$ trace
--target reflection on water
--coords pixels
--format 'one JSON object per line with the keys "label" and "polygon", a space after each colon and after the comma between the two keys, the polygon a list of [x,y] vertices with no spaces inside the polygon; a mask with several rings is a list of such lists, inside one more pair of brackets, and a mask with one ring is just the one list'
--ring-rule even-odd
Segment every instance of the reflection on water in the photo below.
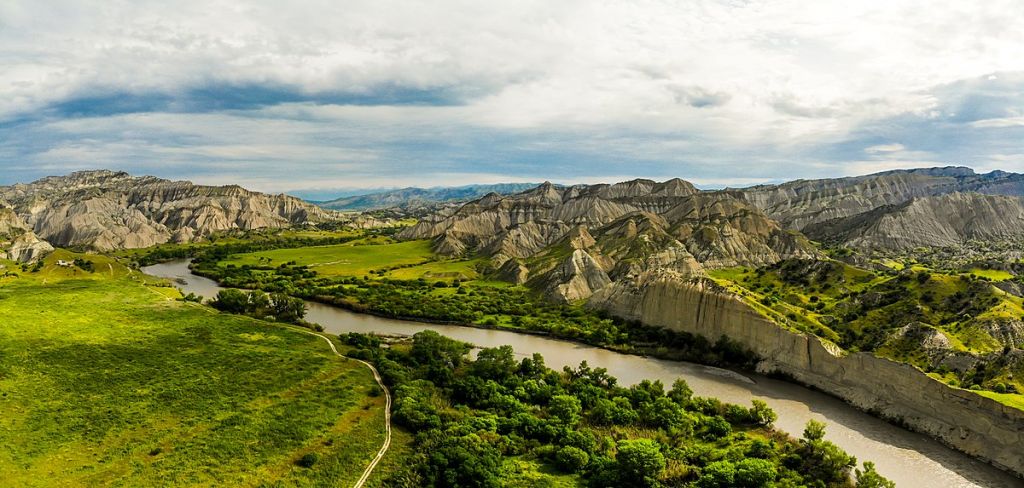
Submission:
{"label": "reflection on water", "polygon": [[[659,380],[669,386],[676,378],[683,377],[698,395],[716,397],[726,402],[747,405],[755,398],[763,400],[780,415],[776,427],[799,436],[807,421],[812,418],[828,423],[828,438],[862,461],[869,460],[875,462],[879,471],[902,487],[1003,487],[1024,486],[1024,482],[986,464],[943,446],[933,439],[898,428],[864,413],[834,398],[793,384],[756,375],[741,375],[731,371],[683,362],[662,360],[623,354],[602,349],[544,337],[503,331],[395,320],[357,313],[323,304],[307,302],[307,320],[321,324],[328,333],[354,332],[410,335],[428,329],[482,347],[512,346],[518,355],[527,356],[541,352],[549,367],[577,366],[583,360],[593,367],[604,367],[624,385],[634,384],[644,379]],[[144,268],[147,274],[172,279],[185,291],[212,298],[220,288],[211,280],[190,274],[187,261],[175,261]]]}

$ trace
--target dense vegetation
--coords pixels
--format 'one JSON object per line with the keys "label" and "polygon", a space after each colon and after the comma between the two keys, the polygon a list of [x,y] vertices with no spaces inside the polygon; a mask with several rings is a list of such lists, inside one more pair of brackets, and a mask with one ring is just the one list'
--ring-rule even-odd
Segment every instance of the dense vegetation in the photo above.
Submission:
{"label": "dense vegetation", "polygon": [[247,315],[257,318],[308,326],[317,330],[323,329],[315,324],[308,324],[303,321],[306,312],[303,300],[281,293],[267,294],[259,290],[248,292],[236,289],[226,289],[218,292],[217,296],[209,302],[211,306],[224,312]]}
{"label": "dense vegetation", "polygon": [[[0,447],[0,485],[13,487],[156,486],[352,486],[383,441],[383,398],[367,367],[335,357],[321,339],[289,327],[227,314],[174,299],[181,297],[173,288],[125,268],[108,257],[76,255],[59,249],[35,272],[22,273],[8,260],[0,264],[13,272],[0,279]],[[93,262],[96,273],[57,265],[56,260]],[[401,445],[396,443],[396,452],[380,469],[401,461]]]}
{"label": "dense vegetation", "polygon": [[[385,316],[495,327],[548,334],[624,351],[640,351],[674,359],[682,359],[717,365],[751,366],[755,358],[752,354],[726,338],[711,342],[700,336],[630,323],[584,307],[552,303],[526,288],[484,281],[429,281],[423,278],[404,280],[366,276],[322,275],[312,267],[291,262],[245,265],[224,264],[224,255],[219,251],[201,254],[194,259],[193,269],[196,273],[212,278],[227,287],[257,289],[272,293],[282,293]],[[388,245],[376,245],[365,248],[384,248]]]}
{"label": "dense vegetation", "polygon": [[[474,360],[469,357],[470,346],[427,331],[416,334],[410,342],[381,347],[379,338],[357,334],[343,335],[342,340],[355,348],[349,354],[374,362],[396,395],[395,420],[415,433],[415,453],[403,470],[391,474],[385,484],[400,487],[594,486],[679,487],[852,486],[850,472],[857,461],[824,438],[824,425],[811,420],[799,442],[770,427],[777,417],[763,402],[755,400],[750,408],[722,403],[712,398],[695,397],[682,379],[667,389],[659,382],[645,381],[626,389],[604,370],[583,365],[559,372],[547,368],[539,355],[517,361],[510,346],[480,350]],[[856,487],[892,487],[867,463],[863,472],[858,470]],[[510,467],[524,464],[537,467],[527,474]]]}

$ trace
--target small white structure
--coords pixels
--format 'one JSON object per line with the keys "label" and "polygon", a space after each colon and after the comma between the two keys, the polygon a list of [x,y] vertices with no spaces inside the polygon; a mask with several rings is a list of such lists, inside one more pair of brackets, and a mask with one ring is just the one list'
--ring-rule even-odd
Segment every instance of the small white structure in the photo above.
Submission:
{"label": "small white structure", "polygon": [[56,265],[63,267],[69,267],[73,266],[73,262],[62,260],[58,260]]}

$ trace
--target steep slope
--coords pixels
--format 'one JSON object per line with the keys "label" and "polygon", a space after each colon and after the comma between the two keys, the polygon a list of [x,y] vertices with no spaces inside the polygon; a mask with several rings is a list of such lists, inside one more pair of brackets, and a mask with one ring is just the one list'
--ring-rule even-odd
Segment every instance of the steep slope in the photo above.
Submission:
{"label": "steep slope", "polygon": [[236,186],[216,187],[195,185],[188,182],[174,182],[151,177],[133,177],[127,174],[107,171],[78,172],[64,177],[48,177],[32,183],[0,188],[0,198],[9,202],[16,214],[41,238],[55,245],[93,249],[102,251],[125,248],[140,248],[171,241],[184,243],[220,230],[274,227],[327,219],[330,215],[322,209],[285,195],[268,195],[249,191]]}
{"label": "steep slope", "polygon": [[20,234],[27,230],[27,226],[17,215],[13,210],[2,201],[0,201],[0,239],[12,237]]}
{"label": "steep slope", "polygon": [[854,177],[812,180],[797,180],[777,185],[763,185],[742,189],[723,190],[748,202],[791,229],[801,230],[811,224],[855,215],[888,205],[898,205],[916,198],[959,192],[972,192],[997,195],[1024,195],[1024,175],[995,171],[985,174],[977,174],[968,167],[945,167],[893,171]]}
{"label": "steep slope", "polygon": [[478,253],[489,257],[501,277],[520,283],[528,283],[557,299],[572,301],[586,298],[616,280],[629,279],[651,269],[669,269],[683,273],[698,273],[705,267],[770,264],[787,257],[808,257],[817,255],[811,243],[797,233],[786,230],[748,204],[725,193],[701,193],[690,184],[678,179],[660,183],[642,179],[614,184],[560,188],[548,183],[507,198],[494,193],[449,211],[439,213],[400,233],[398,237],[408,239],[434,238],[436,251],[447,254]]}
{"label": "steep slope", "polygon": [[487,185],[472,185],[456,187],[430,188],[406,188],[340,198],[323,202],[316,202],[320,206],[327,209],[343,211],[363,211],[399,207],[405,208],[430,205],[440,203],[466,201],[481,197],[490,193],[495,193],[503,195],[518,193],[537,186],[537,184],[525,183],[504,183]]}
{"label": "steep slope", "polygon": [[908,251],[918,247],[955,247],[967,245],[970,240],[1014,240],[1024,238],[1024,199],[1017,197],[978,194],[974,193],[953,193],[945,195],[913,199],[902,204],[885,206],[855,216],[830,220],[808,226],[805,231],[809,237],[830,243],[866,250]]}
{"label": "steep slope", "polygon": [[8,205],[5,201],[0,200],[0,258],[21,262],[33,262],[43,257],[54,249],[51,245],[39,239]]}

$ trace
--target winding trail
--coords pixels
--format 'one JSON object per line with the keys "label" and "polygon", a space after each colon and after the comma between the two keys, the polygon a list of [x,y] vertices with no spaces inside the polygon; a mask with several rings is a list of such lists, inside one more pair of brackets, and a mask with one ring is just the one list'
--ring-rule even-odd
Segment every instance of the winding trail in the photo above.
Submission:
{"label": "winding trail", "polygon": [[353,486],[353,488],[362,488],[365,483],[388,450],[390,446],[392,438],[391,412],[392,398],[389,389],[385,386],[377,369],[369,362],[358,359],[346,357],[339,352],[333,342],[325,335],[303,329],[302,332],[317,336],[323,339],[328,343],[334,354],[344,359],[357,361],[370,369],[376,382],[384,392],[386,401],[385,412],[385,420],[386,436],[383,445],[375,457],[366,468],[363,474],[360,478]]}

